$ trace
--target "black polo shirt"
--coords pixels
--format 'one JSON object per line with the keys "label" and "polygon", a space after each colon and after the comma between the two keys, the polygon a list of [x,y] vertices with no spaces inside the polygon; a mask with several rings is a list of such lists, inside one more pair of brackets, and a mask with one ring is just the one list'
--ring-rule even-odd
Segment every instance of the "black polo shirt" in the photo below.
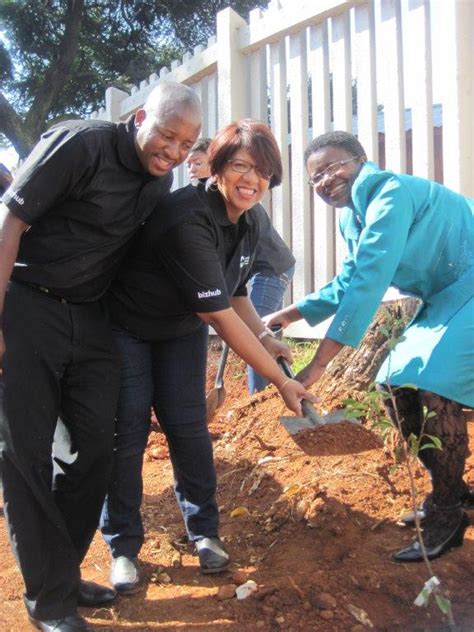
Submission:
{"label": "black polo shirt", "polygon": [[160,202],[153,214],[143,227],[139,237],[123,263],[109,293],[112,318],[119,327],[137,337],[146,340],[164,340],[189,334],[203,324],[195,312],[219,311],[230,307],[230,296],[247,296],[246,289],[261,228],[267,231],[270,223],[265,211],[257,205],[241,215],[237,224],[230,223],[221,194],[206,188],[201,182],[196,186],[190,185],[171,194]]}
{"label": "black polo shirt", "polygon": [[125,123],[116,124],[103,121],[69,121],[56,125],[46,132],[27,159],[2,199],[11,212],[31,226],[21,239],[17,260],[12,276],[14,280],[47,287],[52,293],[74,302],[94,301],[105,293],[134,234],[151,212],[159,198],[168,193],[172,180],[172,174],[157,178],[148,174],[139,162],[134,143],[134,126],[133,117]]}
{"label": "black polo shirt", "polygon": [[252,269],[252,274],[260,273],[266,276],[280,275],[286,272],[295,265],[295,258],[289,248],[270,222],[268,230],[262,231],[257,248]]}

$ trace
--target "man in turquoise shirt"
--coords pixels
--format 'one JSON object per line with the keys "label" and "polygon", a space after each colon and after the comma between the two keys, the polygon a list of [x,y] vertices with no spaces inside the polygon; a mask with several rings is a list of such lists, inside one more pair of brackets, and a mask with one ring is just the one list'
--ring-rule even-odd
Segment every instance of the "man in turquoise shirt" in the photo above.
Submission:
{"label": "man in turquoise shirt", "polygon": [[[339,274],[326,286],[267,318],[267,324],[287,324],[303,318],[312,326],[333,315],[333,320],[314,357],[297,377],[307,388],[319,379],[328,364],[345,345],[356,347],[360,342],[388,287],[392,285],[420,299],[421,307],[399,343],[381,367],[375,381],[393,386],[394,398],[384,401],[390,416],[396,421],[394,403],[401,419],[404,436],[437,435],[441,440],[443,449],[424,449],[418,455],[431,475],[433,490],[422,506],[421,515],[424,520],[424,540],[429,558],[438,557],[451,547],[461,545],[469,520],[461,505],[473,503],[474,495],[463,481],[467,444],[466,421],[461,407],[474,407],[474,201],[429,180],[382,170],[367,160],[364,149],[355,137],[345,132],[329,132],[315,139],[306,151],[305,158],[311,185],[326,203],[341,209],[340,228],[349,250]],[[420,561],[422,557],[418,541],[393,555],[396,561]],[[424,425],[423,406],[434,412]],[[403,387],[408,384],[415,385],[416,389]],[[413,514],[406,522],[414,522]]]}

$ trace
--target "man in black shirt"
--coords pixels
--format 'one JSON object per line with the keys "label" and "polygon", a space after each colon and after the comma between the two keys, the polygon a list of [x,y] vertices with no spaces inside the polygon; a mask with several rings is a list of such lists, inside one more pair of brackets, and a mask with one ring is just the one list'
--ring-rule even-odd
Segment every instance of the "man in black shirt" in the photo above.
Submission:
{"label": "man in black shirt", "polygon": [[[1,383],[0,450],[6,514],[14,550],[26,585],[25,602],[32,623],[40,630],[66,632],[91,629],[77,613],[77,605],[97,605],[114,599],[115,592],[80,579],[80,565],[95,531],[110,476],[119,368],[103,297],[134,234],[154,208],[158,199],[169,191],[172,180],[171,169],[183,162],[198,136],[201,124],[201,108],[194,91],[182,85],[167,81],[154,90],[136,116],[121,124],[98,121],[70,121],[56,125],[45,133],[2,198],[0,246],[0,310],[3,314],[0,339],[3,373]],[[72,450],[78,458],[72,463],[59,462],[62,472],[53,479],[51,451],[57,417],[61,416],[71,436]]]}

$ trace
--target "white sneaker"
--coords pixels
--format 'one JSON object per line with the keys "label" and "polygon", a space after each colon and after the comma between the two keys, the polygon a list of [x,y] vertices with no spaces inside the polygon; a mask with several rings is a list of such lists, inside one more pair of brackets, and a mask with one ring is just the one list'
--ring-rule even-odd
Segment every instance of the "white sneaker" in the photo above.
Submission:
{"label": "white sneaker", "polygon": [[230,557],[226,551],[222,542],[218,537],[206,537],[197,541],[195,545],[197,553],[199,558],[201,573],[206,574],[218,573],[224,571],[229,567]]}
{"label": "white sneaker", "polygon": [[140,577],[137,558],[129,558],[125,556],[121,556],[112,559],[110,578],[110,582],[118,593],[123,594],[131,594],[139,590]]}

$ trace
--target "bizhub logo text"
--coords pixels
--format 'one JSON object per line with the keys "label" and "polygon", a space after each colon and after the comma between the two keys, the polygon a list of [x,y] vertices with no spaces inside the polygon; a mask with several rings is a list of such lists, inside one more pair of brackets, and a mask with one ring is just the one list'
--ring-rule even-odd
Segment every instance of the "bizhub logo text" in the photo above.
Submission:
{"label": "bizhub logo text", "polygon": [[197,294],[199,299],[212,297],[219,296],[222,294],[221,290],[217,289],[214,290],[210,290],[202,292],[197,291],[199,292]]}

